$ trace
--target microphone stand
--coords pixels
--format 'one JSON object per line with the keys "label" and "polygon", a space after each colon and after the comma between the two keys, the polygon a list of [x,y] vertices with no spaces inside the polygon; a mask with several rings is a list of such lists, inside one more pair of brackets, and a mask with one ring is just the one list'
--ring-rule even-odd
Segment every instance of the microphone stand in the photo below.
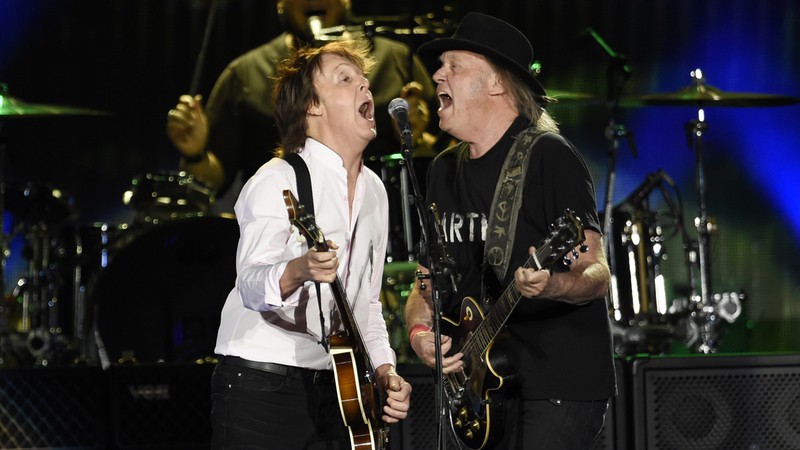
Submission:
{"label": "microphone stand", "polygon": [[[428,255],[430,273],[426,275],[420,273],[416,274],[424,288],[424,278],[430,280],[432,302],[433,306],[433,329],[435,345],[435,383],[436,389],[435,402],[438,422],[437,440],[439,449],[445,449],[447,441],[446,436],[446,425],[448,416],[444,390],[443,357],[441,350],[441,336],[440,323],[442,315],[441,308],[441,291],[439,286],[444,286],[448,278],[452,281],[452,271],[444,259],[444,247],[435,251],[428,234],[428,224],[434,223],[439,237],[436,242],[441,243],[441,235],[438,226],[438,214],[435,204],[432,204],[427,212],[423,207],[424,201],[415,172],[411,151],[412,138],[410,130],[404,130],[401,134],[401,151],[407,167],[414,194],[413,200],[420,222],[420,253]],[[438,256],[439,261],[437,261],[434,255]]]}
{"label": "microphone stand", "polygon": [[[619,111],[619,100],[623,85],[631,75],[631,70],[627,63],[624,55],[617,53],[591,28],[587,28],[584,33],[590,36],[610,59],[607,68],[607,102],[609,109],[609,123],[605,131],[605,136],[609,143],[609,162],[605,190],[603,228],[606,236],[606,245],[611,278],[609,295],[615,315],[614,320],[622,319],[622,314],[616,276],[617,272],[614,242],[613,217],[613,200],[616,177],[616,162],[620,139],[625,138],[627,139],[634,158],[639,157],[633,138],[633,133],[617,122],[616,117]],[[615,79],[618,71],[621,76],[618,83]]]}

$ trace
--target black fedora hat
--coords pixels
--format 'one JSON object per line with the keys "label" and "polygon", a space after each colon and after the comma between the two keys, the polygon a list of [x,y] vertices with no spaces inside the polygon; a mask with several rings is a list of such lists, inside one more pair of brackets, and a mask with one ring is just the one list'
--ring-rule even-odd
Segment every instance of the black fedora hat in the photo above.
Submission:
{"label": "black fedora hat", "polygon": [[434,39],[419,46],[417,52],[422,56],[437,56],[445,51],[454,50],[462,50],[474,52],[485,56],[500,65],[514,70],[531,88],[539,98],[539,103],[547,103],[546,92],[531,70],[531,66],[533,62],[533,50],[529,41],[523,33],[513,26],[497,18],[476,12],[471,12],[464,16],[453,35],[449,38]]}

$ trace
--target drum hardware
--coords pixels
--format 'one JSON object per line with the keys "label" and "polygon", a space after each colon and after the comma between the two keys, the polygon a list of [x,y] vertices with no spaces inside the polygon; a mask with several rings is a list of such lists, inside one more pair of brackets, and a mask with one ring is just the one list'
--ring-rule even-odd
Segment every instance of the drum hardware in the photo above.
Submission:
{"label": "drum hardware", "polygon": [[415,281],[416,262],[408,262],[400,261],[385,264],[384,269],[384,281],[382,290],[380,294],[380,299],[383,306],[383,312],[391,345],[397,354],[398,363],[408,363],[417,361],[416,356],[409,345],[404,313],[405,304]]}
{"label": "drum hardware", "polygon": [[731,324],[742,314],[742,303],[746,298],[746,294],[742,292],[715,293],[712,301],[708,306],[699,307],[699,299],[683,298],[673,300],[669,313],[674,330],[675,338],[694,351],[707,354],[716,352],[722,337],[721,327],[724,322]]}
{"label": "drum hardware", "polygon": [[47,366],[68,345],[63,334],[60,317],[61,303],[58,294],[60,281],[55,273],[55,267],[51,260],[51,234],[46,225],[38,224],[30,228],[26,238],[31,247],[26,251],[28,260],[28,272],[18,279],[10,295],[13,305],[9,313],[9,351],[15,353],[19,361],[24,361],[35,366]]}
{"label": "drum hardware", "polygon": [[[62,256],[55,240],[60,227],[75,217],[71,197],[60,191],[31,181],[23,186],[9,186],[6,182],[7,153],[9,149],[3,135],[4,121],[37,120],[64,117],[100,117],[113,115],[105,111],[71,106],[29,103],[9,95],[8,85],[0,82],[0,295],[4,301],[0,303],[0,364],[27,363],[46,365],[60,358],[70,351],[71,343],[60,315],[67,313],[60,296],[64,280],[58,276],[58,259]],[[28,266],[9,292],[6,285],[7,260],[14,256],[10,250],[13,236],[25,238],[27,254],[20,257],[28,261]],[[5,225],[7,214],[18,222],[9,231]]]}
{"label": "drum hardware", "polygon": [[[417,243],[419,239],[419,224],[412,220],[411,208],[413,204],[413,198],[407,163],[400,153],[377,157],[370,157],[365,161],[365,165],[374,171],[382,180],[386,188],[389,204],[389,238],[387,244],[386,263],[401,263],[405,261],[409,262],[417,260]],[[417,172],[426,173],[432,157],[414,157],[413,163]]]}
{"label": "drum hardware", "polygon": [[94,283],[109,263],[116,240],[120,238],[128,228],[127,224],[112,225],[107,223],[94,223],[89,225],[75,227],[70,233],[71,242],[75,257],[72,266],[73,330],[77,353],[74,364],[85,364],[95,362],[93,355],[98,354],[95,336],[93,335],[94,317],[90,294]]}
{"label": "drum hardware", "polygon": [[137,212],[134,222],[158,224],[160,222],[182,218],[201,216],[207,214],[214,202],[214,192],[185,171],[178,172],[148,173],[136,177],[132,180],[130,188],[123,195],[123,204],[133,206]]}
{"label": "drum hardware", "polygon": [[[722,334],[721,326],[734,323],[741,314],[746,296],[743,292],[732,292],[714,293],[712,286],[710,247],[710,240],[717,231],[717,225],[709,215],[706,200],[706,183],[703,156],[703,136],[708,128],[704,108],[715,106],[744,107],[781,106],[800,103],[800,98],[767,94],[725,92],[707,84],[703,72],[698,68],[690,73],[693,81],[692,85],[671,93],[645,95],[623,98],[619,104],[623,106],[694,106],[698,107],[697,118],[685,124],[689,148],[695,152],[696,174],[695,178],[698,201],[698,214],[694,221],[697,238],[691,240],[681,227],[686,264],[689,274],[689,293],[685,297],[674,299],[658,326],[665,324],[671,329],[671,337],[680,341],[694,351],[707,354],[717,352]],[[681,218],[676,224],[682,223]]]}

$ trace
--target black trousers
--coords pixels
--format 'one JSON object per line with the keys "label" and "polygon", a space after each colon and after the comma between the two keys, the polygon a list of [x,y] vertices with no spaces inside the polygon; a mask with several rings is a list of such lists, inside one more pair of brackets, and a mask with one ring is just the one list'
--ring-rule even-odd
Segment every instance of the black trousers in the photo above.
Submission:
{"label": "black trousers", "polygon": [[313,371],[288,367],[285,374],[275,373],[236,364],[244,360],[224,357],[214,370],[211,389],[212,409],[212,449],[345,450],[351,448],[349,434],[343,422],[332,376],[320,377]]}
{"label": "black trousers", "polygon": [[526,450],[590,450],[594,439],[601,431],[609,402],[607,400],[597,401],[526,400],[518,398],[507,399],[507,419],[504,436],[496,448],[501,449]]}

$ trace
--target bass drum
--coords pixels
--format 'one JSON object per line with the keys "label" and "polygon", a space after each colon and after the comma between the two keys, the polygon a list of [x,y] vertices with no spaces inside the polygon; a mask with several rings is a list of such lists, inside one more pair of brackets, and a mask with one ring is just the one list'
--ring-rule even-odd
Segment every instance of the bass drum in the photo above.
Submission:
{"label": "bass drum", "polygon": [[172,220],[161,224],[126,230],[110,247],[108,265],[99,272],[90,289],[90,296],[95,318],[95,341],[100,363],[149,362],[186,362],[213,356],[221,309],[227,296],[235,281],[235,258],[239,232],[236,220],[228,217],[208,216]]}

